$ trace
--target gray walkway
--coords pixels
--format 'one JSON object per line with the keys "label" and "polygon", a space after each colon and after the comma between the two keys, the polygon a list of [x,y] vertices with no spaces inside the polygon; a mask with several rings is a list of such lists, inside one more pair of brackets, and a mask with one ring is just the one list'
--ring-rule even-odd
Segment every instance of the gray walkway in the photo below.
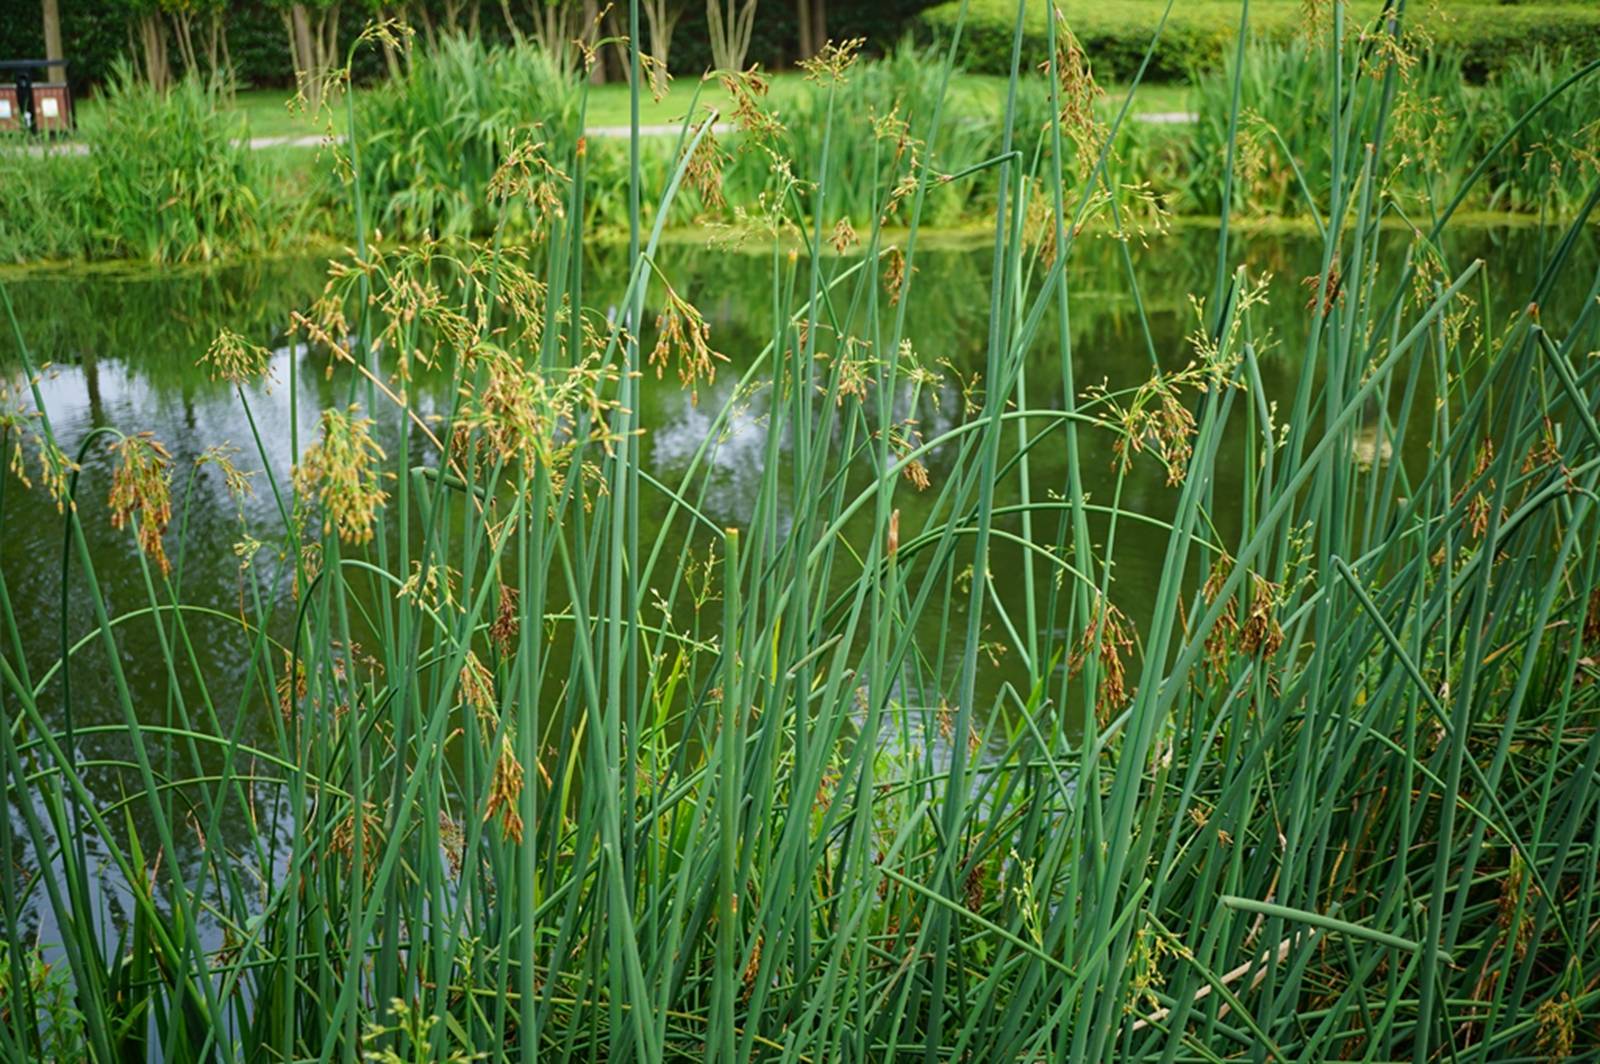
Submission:
{"label": "gray walkway", "polygon": [[[327,142],[323,135],[277,135],[251,138],[248,143],[251,149],[256,150],[284,147],[295,148],[315,148]],[[1189,124],[1197,120],[1196,114],[1185,112],[1151,112],[1134,114],[1132,119],[1143,123],[1163,125]],[[87,154],[88,146],[79,142],[25,145],[20,150],[35,155],[48,153],[75,155]],[[631,133],[630,126],[589,126],[586,131],[586,136],[610,139],[626,139]],[[640,127],[640,135],[648,137],[670,136],[679,133],[681,126],[675,123],[644,125]],[[719,123],[713,126],[714,134],[723,135],[732,132],[734,127],[728,123]]]}

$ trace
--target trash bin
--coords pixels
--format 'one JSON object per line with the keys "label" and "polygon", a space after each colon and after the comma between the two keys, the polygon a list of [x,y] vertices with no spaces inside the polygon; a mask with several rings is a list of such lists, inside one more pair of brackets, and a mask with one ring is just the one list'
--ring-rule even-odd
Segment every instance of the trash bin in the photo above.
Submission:
{"label": "trash bin", "polygon": [[0,132],[14,132],[23,128],[23,114],[16,85],[0,84]]}
{"label": "trash bin", "polygon": [[73,125],[72,103],[69,86],[64,82],[34,82],[34,74],[68,65],[64,59],[16,60],[0,61],[0,75],[11,74],[11,84],[0,83],[0,131],[18,131],[38,133],[56,133],[69,131]]}
{"label": "trash bin", "polygon": [[66,132],[72,128],[70,91],[66,83],[47,83],[37,83],[32,86],[34,113],[34,130],[38,132]]}

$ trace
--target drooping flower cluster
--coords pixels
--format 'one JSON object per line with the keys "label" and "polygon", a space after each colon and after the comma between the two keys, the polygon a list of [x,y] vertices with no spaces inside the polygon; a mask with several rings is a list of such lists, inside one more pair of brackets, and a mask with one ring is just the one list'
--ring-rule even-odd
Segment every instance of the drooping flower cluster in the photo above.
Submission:
{"label": "drooping flower cluster", "polygon": [[1077,646],[1069,657],[1068,668],[1071,675],[1078,674],[1091,656],[1097,659],[1101,668],[1100,684],[1096,692],[1095,706],[1097,719],[1102,726],[1110,722],[1111,714],[1129,697],[1123,655],[1132,652],[1133,641],[1129,631],[1131,624],[1123,613],[1096,592],[1096,603]]}
{"label": "drooping flower cluster", "polygon": [[170,573],[171,566],[164,549],[162,538],[171,520],[171,455],[163,445],[148,433],[124,437],[109,447],[117,457],[108,504],[112,526],[119,530],[136,517],[137,537],[141,550],[156,562],[163,575]]}
{"label": "drooping flower cluster", "polygon": [[378,466],[386,455],[371,435],[372,419],[359,416],[358,408],[353,406],[347,411],[329,409],[322,413],[320,441],[307,450],[293,473],[297,489],[305,496],[317,495],[322,505],[324,514],[323,529],[325,533],[337,529],[340,538],[348,543],[361,544],[372,540],[377,514],[388,498],[381,485],[383,475]]}
{"label": "drooping flower cluster", "polygon": [[665,303],[657,319],[658,339],[649,357],[649,363],[656,368],[658,379],[675,354],[678,375],[683,385],[690,390],[693,399],[698,401],[698,385],[702,378],[709,384],[714,382],[717,361],[726,361],[726,357],[710,347],[710,327],[698,310],[684,299],[668,284],[664,293]]}
{"label": "drooping flower cluster", "polygon": [[199,360],[201,365],[207,368],[213,380],[225,380],[236,387],[241,387],[263,381],[270,388],[272,381],[270,365],[271,353],[264,347],[251,343],[241,335],[223,327]]}

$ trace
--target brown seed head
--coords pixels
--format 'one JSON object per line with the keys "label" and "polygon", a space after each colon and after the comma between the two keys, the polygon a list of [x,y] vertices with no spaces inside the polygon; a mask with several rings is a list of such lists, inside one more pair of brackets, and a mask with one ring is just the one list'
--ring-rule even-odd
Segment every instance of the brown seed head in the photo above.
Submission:
{"label": "brown seed head", "polygon": [[118,456],[118,464],[114,472],[109,500],[112,527],[120,529],[137,515],[137,538],[142,551],[155,560],[163,575],[170,573],[171,566],[164,550],[162,537],[171,519],[170,492],[171,454],[148,433],[125,437],[110,446],[110,450]]}

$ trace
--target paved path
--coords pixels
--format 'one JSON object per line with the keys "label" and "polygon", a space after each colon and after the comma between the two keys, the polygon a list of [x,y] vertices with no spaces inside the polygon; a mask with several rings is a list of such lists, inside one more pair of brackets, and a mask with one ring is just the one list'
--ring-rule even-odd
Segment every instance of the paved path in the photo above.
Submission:
{"label": "paved path", "polygon": [[1134,120],[1147,124],[1168,125],[1192,124],[1198,121],[1198,115],[1191,112],[1148,112],[1133,114]]}
{"label": "paved path", "polygon": [[[249,147],[254,150],[285,147],[294,148],[315,148],[327,142],[323,135],[278,135],[249,138]],[[1188,124],[1197,120],[1196,114],[1185,112],[1146,112],[1132,115],[1135,121],[1151,124],[1166,125]],[[87,154],[88,146],[80,142],[25,145],[21,150],[34,155],[47,153],[77,155]],[[591,126],[586,129],[586,136],[608,139],[625,139],[631,134],[630,126]],[[678,123],[642,125],[640,129],[641,135],[647,137],[676,135],[682,129]],[[714,134],[723,135],[732,132],[734,127],[728,123],[719,123],[713,126]]]}

